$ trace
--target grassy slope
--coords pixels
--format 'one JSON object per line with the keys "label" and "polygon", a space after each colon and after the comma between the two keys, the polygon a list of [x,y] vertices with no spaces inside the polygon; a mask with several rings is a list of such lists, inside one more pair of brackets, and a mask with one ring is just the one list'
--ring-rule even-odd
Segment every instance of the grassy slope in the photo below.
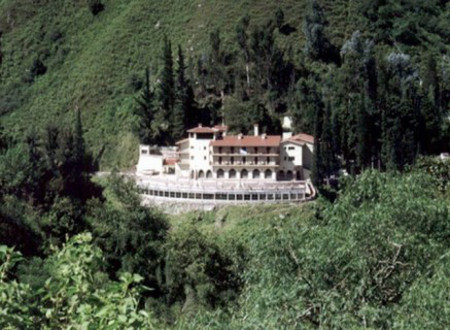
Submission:
{"label": "grassy slope", "polygon": [[[253,0],[240,1],[220,0],[211,1],[199,0],[156,1],[140,0],[104,0],[106,10],[95,17],[90,13],[84,1],[43,1],[33,5],[27,0],[0,0],[0,30],[4,31],[2,46],[4,57],[0,72],[0,110],[2,125],[15,136],[20,136],[31,127],[42,128],[49,122],[68,124],[74,108],[78,106],[82,111],[88,144],[96,154],[105,145],[102,167],[120,166],[125,168],[135,162],[137,140],[131,132],[134,118],[131,114],[135,92],[130,85],[132,75],[141,75],[145,66],[151,66],[157,71],[163,35],[167,34],[174,44],[181,44],[188,53],[199,54],[207,48],[209,33],[214,27],[220,27],[227,47],[232,47],[236,23],[246,11],[251,15],[253,24],[257,24],[271,16],[280,4],[285,12],[287,22],[298,30],[288,37],[280,37],[280,43],[285,46],[291,44],[298,51],[303,44],[301,26],[306,1],[289,0],[281,2],[274,1],[268,2]],[[40,58],[49,69],[46,74],[37,78],[34,83],[24,83],[25,78],[35,58]],[[344,28],[330,30],[336,40],[340,41],[348,34]],[[324,1],[331,19],[340,13],[334,13],[329,1]],[[336,22],[339,26],[346,25],[342,21]],[[58,32],[63,36],[55,41]]]}

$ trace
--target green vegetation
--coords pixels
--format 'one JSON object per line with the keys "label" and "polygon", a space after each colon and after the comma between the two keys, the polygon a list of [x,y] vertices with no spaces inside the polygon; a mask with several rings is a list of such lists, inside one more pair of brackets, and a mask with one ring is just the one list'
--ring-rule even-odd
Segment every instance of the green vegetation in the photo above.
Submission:
{"label": "green vegetation", "polygon": [[227,207],[215,212],[195,212],[167,219],[153,210],[139,207],[133,187],[113,176],[105,185],[105,201],[91,200],[87,217],[91,232],[75,235],[57,248],[53,247],[37,256],[24,258],[11,248],[2,245],[0,252],[0,305],[2,328],[47,328],[72,327],[81,324],[91,327],[111,327],[196,329],[201,328],[286,328],[307,327],[432,328],[441,327],[449,321],[445,306],[449,288],[448,276],[450,223],[448,164],[422,159],[420,165],[403,174],[368,172],[344,182],[338,198],[334,204],[321,199],[314,203],[304,205]]}
{"label": "green vegetation", "polygon": [[[154,118],[163,142],[172,143],[184,129],[200,121],[205,124],[220,123],[224,118],[234,131],[248,131],[258,121],[266,132],[279,133],[280,117],[285,114],[294,116],[295,130],[313,134],[316,103],[330,106],[339,138],[334,145],[348,171],[358,172],[370,164],[378,164],[382,167],[400,168],[414,159],[417,152],[434,153],[448,148],[448,128],[442,128],[442,118],[448,110],[449,89],[448,34],[449,5],[442,1],[358,1],[294,1],[272,2],[244,1],[233,3],[222,1],[161,1],[149,3],[143,0],[52,2],[2,0],[0,4],[0,111],[5,134],[19,140],[33,126],[42,131],[49,122],[64,123],[70,121],[74,109],[80,108],[85,125],[87,145],[102,168],[127,167],[135,164],[137,139],[146,140],[137,128],[140,124],[136,100],[142,88],[149,86],[156,93],[153,100]],[[185,81],[179,82],[178,62],[171,59],[177,57],[179,46],[184,57]],[[426,132],[420,141],[412,132],[418,127]],[[149,84],[145,83],[145,68],[151,71]],[[411,129],[407,134],[395,133],[404,129]]]}
{"label": "green vegetation", "polygon": [[[447,1],[336,1],[326,0],[267,2],[105,0],[59,1],[0,0],[0,327],[7,329],[104,328],[232,329],[277,328],[445,328],[449,323],[450,164],[432,156],[450,148],[450,126],[447,120],[450,100],[449,23],[450,8]],[[105,180],[91,180],[95,170],[101,168],[125,168],[134,164],[137,142],[171,144],[189,127],[199,122],[209,125],[226,121],[232,131],[248,132],[256,122],[264,133],[281,133],[281,116],[292,115],[295,130],[316,135],[313,177],[317,185],[336,183],[332,190],[328,185],[316,202],[300,205],[227,207],[213,212],[194,212],[172,218],[142,205],[134,183],[114,173]],[[352,176],[332,179],[339,168],[345,168]]]}

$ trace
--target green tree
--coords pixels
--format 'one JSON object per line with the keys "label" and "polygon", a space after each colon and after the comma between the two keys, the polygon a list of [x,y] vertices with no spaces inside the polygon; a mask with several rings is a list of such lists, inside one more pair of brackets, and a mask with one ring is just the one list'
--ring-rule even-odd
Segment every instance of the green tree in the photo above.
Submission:
{"label": "green tree", "polygon": [[275,13],[275,19],[276,25],[278,29],[281,29],[284,24],[284,17],[285,19],[284,11],[279,7],[278,7]]}
{"label": "green tree", "polygon": [[313,60],[320,60],[326,62],[334,62],[339,63],[339,56],[331,43],[325,34],[325,28],[328,24],[323,11],[317,0],[309,0],[308,7],[303,26],[303,31],[305,35],[305,53]]}
{"label": "green tree", "polygon": [[194,313],[201,306],[216,308],[222,306],[234,299],[240,288],[240,282],[238,276],[231,271],[233,262],[226,252],[220,249],[218,245],[210,238],[204,235],[191,225],[184,225],[171,235],[165,245],[166,253],[166,259],[165,274],[169,303],[173,303],[178,301],[183,303],[182,311],[186,313]]}
{"label": "green tree", "polygon": [[[165,35],[164,39],[163,52],[162,59],[163,57],[163,68],[160,76],[159,93],[160,109],[159,116],[154,117],[158,119],[158,122],[162,120],[168,123],[170,123],[173,117],[173,114],[175,102],[175,97],[176,93],[175,88],[173,61],[172,49],[170,40]],[[173,133],[171,124],[168,124],[169,134]],[[162,132],[159,138],[164,139]],[[166,136],[165,139],[171,139]]]}
{"label": "green tree", "polygon": [[325,176],[323,155],[321,138],[323,133],[323,107],[319,104],[316,109],[315,117],[314,122],[314,138],[315,136],[314,145],[313,162],[311,172],[311,180],[315,187],[321,187]]}
{"label": "green tree", "polygon": [[246,81],[247,88],[250,88],[250,58],[249,37],[247,32],[250,22],[250,18],[248,14],[245,14],[239,21],[236,27],[236,36],[238,44],[244,56]]}
{"label": "green tree", "polygon": [[145,71],[145,80],[140,95],[136,99],[137,106],[134,109],[134,113],[138,118],[138,123],[136,129],[140,142],[140,143],[150,145],[155,144],[162,138],[158,135],[159,131],[155,128],[161,123],[157,123],[157,109],[155,103],[155,95],[151,83],[150,70],[148,67]]}
{"label": "green tree", "polygon": [[175,140],[181,139],[184,135],[186,130],[197,125],[199,121],[199,116],[190,80],[186,78],[186,67],[181,46],[178,46],[177,68],[176,73],[176,101],[174,110],[173,127]]}
{"label": "green tree", "polygon": [[118,279],[121,273],[126,272],[140,274],[145,285],[151,287],[153,291],[148,293],[154,296],[161,295],[163,283],[162,277],[163,257],[163,245],[168,233],[169,225],[165,217],[154,209],[147,207],[141,206],[141,202],[135,186],[132,182],[126,182],[114,174],[108,179],[107,188],[110,202],[103,204],[91,202],[88,214],[88,220],[93,231],[95,244],[102,249],[107,264],[106,269],[109,275],[114,279]]}
{"label": "green tree", "polygon": [[45,262],[44,267],[49,270],[48,277],[34,291],[28,283],[19,282],[15,279],[10,279],[5,275],[12,270],[14,264],[21,261],[20,255],[4,246],[0,246],[0,310],[2,314],[0,321],[0,326],[7,329],[18,328],[62,328],[73,329],[82,326],[86,328],[100,328],[121,329],[126,327],[137,328],[156,328],[156,322],[149,311],[143,310],[140,306],[140,297],[145,288],[140,284],[142,277],[136,274],[124,273],[120,275],[120,281],[112,281],[103,273],[99,271],[102,264],[102,252],[92,244],[92,235],[86,233],[74,237],[65,244],[61,249],[57,249]]}

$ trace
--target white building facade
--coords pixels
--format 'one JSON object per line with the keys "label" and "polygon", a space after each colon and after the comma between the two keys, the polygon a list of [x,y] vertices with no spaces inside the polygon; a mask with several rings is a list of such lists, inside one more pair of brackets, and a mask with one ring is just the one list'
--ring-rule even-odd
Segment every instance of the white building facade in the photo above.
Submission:
{"label": "white building facade", "polygon": [[303,180],[308,179],[312,163],[312,156],[314,139],[311,135],[300,134],[284,139],[280,136],[260,134],[257,126],[255,126],[255,134],[250,136],[240,134],[231,136],[227,135],[227,126],[204,127],[200,125],[198,127],[188,130],[188,138],[177,142],[177,159],[175,165],[175,175],[181,178],[200,179],[239,179],[256,180],[263,179],[276,181],[293,180]]}

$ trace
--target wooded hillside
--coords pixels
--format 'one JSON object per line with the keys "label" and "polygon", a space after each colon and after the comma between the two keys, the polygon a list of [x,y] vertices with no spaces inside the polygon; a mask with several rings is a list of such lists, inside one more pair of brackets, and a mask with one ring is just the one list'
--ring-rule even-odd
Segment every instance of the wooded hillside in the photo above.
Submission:
{"label": "wooded hillside", "polygon": [[[408,87],[409,96],[417,110],[432,118],[425,125],[432,132],[440,128],[442,115],[448,108],[449,73],[449,10],[447,1],[321,1],[310,3],[303,1],[266,2],[254,1],[121,1],[95,0],[58,2],[46,1],[2,0],[0,5],[0,112],[5,133],[19,139],[31,129],[42,130],[50,123],[64,124],[70,122],[76,107],[81,110],[87,144],[103,167],[128,167],[134,164],[139,133],[136,127],[142,121],[138,114],[136,99],[145,87],[145,69],[150,68],[150,81],[148,85],[156,94],[152,104],[156,110],[166,110],[159,117],[159,123],[172,122],[173,112],[194,111],[189,120],[178,119],[178,126],[152,133],[167,136],[179,135],[185,125],[201,120],[206,123],[225,121],[239,131],[245,131],[254,121],[262,121],[266,130],[279,131],[279,118],[286,113],[295,117],[296,129],[313,133],[317,103],[329,109],[330,113],[345,117],[365,102],[370,116],[377,115],[375,110],[390,108],[390,102],[397,103]],[[183,54],[186,80],[192,91],[192,106],[185,102],[177,108],[175,100],[165,104],[161,97],[165,60],[163,56],[166,36],[174,62],[172,74],[176,81],[178,46]],[[344,136],[358,121],[372,120],[363,116],[341,124],[341,146],[346,159],[365,164],[372,157],[382,153],[382,145],[376,146],[371,155],[355,155],[345,149],[349,146],[353,150],[355,137]],[[403,118],[401,123],[389,123],[385,130],[389,136],[389,127],[408,124],[418,118]],[[397,79],[402,86],[385,86],[382,76],[391,81]],[[358,67],[358,61],[364,66],[368,55],[375,62],[369,68]],[[417,108],[417,102],[434,108],[424,111]],[[424,144],[435,143],[439,137],[432,136]],[[390,92],[389,100],[382,94],[381,87]],[[375,127],[380,131],[377,140],[382,138],[381,127]],[[383,104],[372,104],[381,97]],[[377,87],[373,85],[375,79],[381,84]],[[405,154],[406,163],[411,155]],[[402,82],[409,80],[409,87]]]}

